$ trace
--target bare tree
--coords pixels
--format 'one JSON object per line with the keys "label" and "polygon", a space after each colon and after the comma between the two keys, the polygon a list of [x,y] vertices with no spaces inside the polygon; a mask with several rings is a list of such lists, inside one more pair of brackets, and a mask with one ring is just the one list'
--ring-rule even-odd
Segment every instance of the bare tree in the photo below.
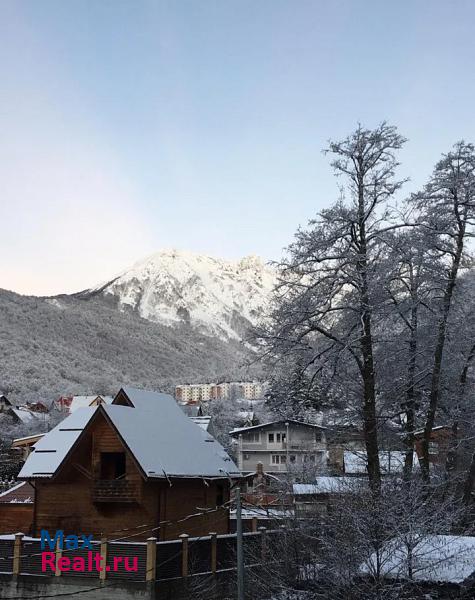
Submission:
{"label": "bare tree", "polygon": [[386,303],[381,286],[383,258],[386,251],[385,235],[402,226],[395,222],[389,203],[404,182],[395,179],[395,171],[398,165],[395,155],[405,141],[392,126],[383,123],[373,131],[360,127],[342,142],[331,142],[328,151],[335,157],[332,164],[336,174],[344,179],[340,200],[309,223],[309,229],[297,231],[295,242],[288,248],[288,258],[280,264],[281,282],[277,290],[276,308],[271,319],[271,326],[259,334],[268,355],[293,365],[294,381],[299,381],[297,394],[311,393],[319,381],[336,397],[339,393],[337,378],[342,374],[342,388],[351,379],[364,432],[368,461],[368,472],[372,491],[378,495],[380,486],[380,469],[378,451],[377,388],[375,365],[376,342],[374,338],[374,321],[382,304]]}
{"label": "bare tree", "polygon": [[419,219],[427,234],[427,242],[432,251],[446,262],[445,278],[441,283],[441,293],[436,341],[433,356],[429,401],[424,428],[422,471],[423,477],[428,481],[430,476],[429,445],[439,405],[444,352],[453,298],[460,271],[466,258],[466,246],[468,237],[472,235],[475,222],[475,150],[474,145],[459,141],[454,147],[452,151],[445,155],[436,166],[428,183],[422,191],[413,197],[413,202],[419,211]]}

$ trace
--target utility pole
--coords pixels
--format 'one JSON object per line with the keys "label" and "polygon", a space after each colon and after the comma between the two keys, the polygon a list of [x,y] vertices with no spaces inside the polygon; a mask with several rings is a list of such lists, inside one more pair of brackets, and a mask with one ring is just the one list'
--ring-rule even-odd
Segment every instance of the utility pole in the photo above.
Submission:
{"label": "utility pole", "polygon": [[236,489],[235,497],[236,505],[236,516],[237,550],[237,600],[244,600],[244,563],[243,540],[242,520],[241,497],[241,490],[239,486]]}

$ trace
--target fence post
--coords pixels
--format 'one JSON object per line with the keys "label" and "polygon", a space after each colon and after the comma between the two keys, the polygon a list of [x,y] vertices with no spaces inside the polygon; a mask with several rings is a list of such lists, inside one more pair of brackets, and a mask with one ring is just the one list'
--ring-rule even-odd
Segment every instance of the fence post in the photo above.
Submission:
{"label": "fence post", "polygon": [[179,537],[182,541],[182,577],[188,577],[188,541],[189,535],[184,533],[179,536]]}
{"label": "fence post", "polygon": [[267,543],[267,537],[266,528],[262,526],[263,527],[259,527],[259,530],[261,534],[261,563],[265,563],[266,559],[266,555],[267,549],[266,551]]}
{"label": "fence post", "polygon": [[62,550],[60,545],[60,541],[61,540],[57,539],[55,551],[55,563],[56,565],[55,576],[61,576],[61,571],[59,568],[59,562],[62,557]]}
{"label": "fence post", "polygon": [[258,520],[256,516],[255,516],[253,517],[252,518],[252,532],[257,532],[258,528]]}
{"label": "fence post", "polygon": [[157,542],[157,537],[151,537],[147,539],[147,547],[146,570],[146,581],[156,581],[156,564]]}
{"label": "fence post", "polygon": [[216,532],[212,532],[210,533],[211,543],[211,571],[213,575],[216,574],[217,568],[217,534]]}
{"label": "fence post", "polygon": [[15,534],[14,546],[13,559],[13,575],[17,575],[20,573],[21,559],[22,540],[24,536],[24,534],[20,532]]}
{"label": "fence post", "polygon": [[100,546],[101,566],[101,570],[99,574],[100,581],[104,581],[106,578],[107,568],[106,570],[107,562],[107,537],[101,537]]}

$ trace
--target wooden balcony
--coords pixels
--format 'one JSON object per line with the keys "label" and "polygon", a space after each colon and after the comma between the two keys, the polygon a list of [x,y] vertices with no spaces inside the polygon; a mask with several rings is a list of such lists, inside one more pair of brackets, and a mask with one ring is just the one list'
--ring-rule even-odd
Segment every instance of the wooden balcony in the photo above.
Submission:
{"label": "wooden balcony", "polygon": [[98,480],[94,481],[92,497],[94,503],[134,503],[139,502],[140,496],[139,484],[122,479],[120,480]]}

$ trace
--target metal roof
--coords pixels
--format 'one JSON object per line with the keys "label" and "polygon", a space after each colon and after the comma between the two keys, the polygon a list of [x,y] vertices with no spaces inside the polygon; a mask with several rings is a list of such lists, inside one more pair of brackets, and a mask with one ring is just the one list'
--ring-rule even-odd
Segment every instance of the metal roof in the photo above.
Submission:
{"label": "metal roof", "polygon": [[186,416],[170,395],[127,387],[122,389],[133,406],[111,405],[79,409],[63,421],[36,444],[34,452],[29,456],[18,478],[50,477],[55,473],[70,450],[97,411],[102,412],[115,428],[147,477],[152,478],[177,477],[225,477],[229,474],[239,476],[239,470],[220,444],[210,435]]}
{"label": "metal roof", "polygon": [[287,423],[302,426],[321,429],[325,429],[327,428],[316,424],[299,421],[292,419],[282,419],[275,421],[266,423],[253,426],[238,428],[233,429],[230,433],[230,435],[234,435],[239,433],[243,433],[271,426],[280,425],[286,425]]}
{"label": "metal roof", "polygon": [[33,452],[29,455],[18,476],[23,479],[42,477],[50,477],[54,474],[73,445],[77,440],[94,413],[97,407],[79,409],[66,418],[53,429],[42,437],[35,445]]}

